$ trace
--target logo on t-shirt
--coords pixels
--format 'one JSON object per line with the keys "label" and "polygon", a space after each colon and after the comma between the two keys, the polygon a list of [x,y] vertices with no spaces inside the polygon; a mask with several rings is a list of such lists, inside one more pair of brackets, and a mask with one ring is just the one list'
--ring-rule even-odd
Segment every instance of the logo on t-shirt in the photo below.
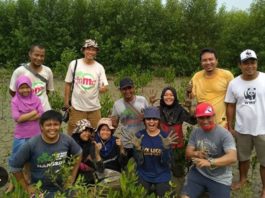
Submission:
{"label": "logo on t-shirt", "polygon": [[44,82],[40,81],[35,81],[37,82],[33,82],[32,85],[33,93],[34,93],[38,96],[42,95],[45,91],[46,84]]}
{"label": "logo on t-shirt", "polygon": [[96,80],[93,75],[88,73],[84,73],[80,71],[81,72],[77,72],[75,79],[75,83],[80,85],[83,90],[88,90],[94,87],[95,87],[96,81]]}
{"label": "logo on t-shirt", "polygon": [[256,100],[256,88],[247,88],[244,92],[245,105],[246,104],[255,104]]}

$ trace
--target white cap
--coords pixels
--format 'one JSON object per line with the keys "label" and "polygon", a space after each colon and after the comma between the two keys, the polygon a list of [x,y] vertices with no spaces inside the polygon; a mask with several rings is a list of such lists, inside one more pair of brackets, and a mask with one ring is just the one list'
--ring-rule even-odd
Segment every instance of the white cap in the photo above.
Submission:
{"label": "white cap", "polygon": [[257,55],[256,54],[253,50],[249,49],[247,49],[241,53],[240,56],[240,61],[242,62],[248,59],[252,59],[250,58],[254,59],[257,59]]}

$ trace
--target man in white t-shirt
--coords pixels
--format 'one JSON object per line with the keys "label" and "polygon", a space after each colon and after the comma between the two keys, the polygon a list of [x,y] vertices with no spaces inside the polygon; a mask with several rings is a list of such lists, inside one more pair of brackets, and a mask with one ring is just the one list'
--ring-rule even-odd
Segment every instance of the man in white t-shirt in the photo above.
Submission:
{"label": "man in white t-shirt", "polygon": [[[95,58],[99,50],[98,45],[94,40],[90,39],[85,40],[84,44],[81,49],[85,57],[72,61],[69,65],[67,73],[65,79],[65,87],[64,108],[68,109],[69,113],[68,130],[68,134],[71,135],[74,128],[76,122],[82,119],[86,119],[90,121],[93,127],[96,128],[97,124],[101,117],[99,95],[99,93],[103,93],[107,91],[108,82],[106,76],[105,71],[103,66],[95,60]],[[71,88],[73,80],[73,75],[74,77],[73,89],[71,94]],[[71,98],[71,107],[69,102]]]}
{"label": "man in white t-shirt", "polygon": [[[263,187],[261,197],[265,198],[265,152],[264,154],[265,146],[265,124],[264,120],[265,114],[265,73],[257,71],[257,58],[256,54],[253,50],[247,49],[240,54],[240,67],[242,74],[230,82],[226,95],[225,100],[227,107],[228,129],[235,137],[237,141],[237,145],[239,164],[239,168],[240,180],[232,185],[232,189],[239,189],[247,183],[247,175],[250,164],[251,153],[254,146],[256,151],[257,157],[260,163],[260,170]],[[233,125],[234,115],[235,117],[235,128]]]}
{"label": "man in white t-shirt", "polygon": [[48,100],[48,96],[47,94],[52,91],[54,91],[53,74],[50,68],[44,65],[43,65],[45,57],[45,49],[43,46],[39,45],[32,45],[30,49],[29,54],[30,62],[22,65],[17,68],[13,73],[10,82],[9,91],[12,98],[15,94],[16,90],[16,80],[20,75],[24,75],[30,78],[32,83],[32,88],[34,92],[40,99],[43,106],[44,111],[50,110],[52,108],[51,107]]}

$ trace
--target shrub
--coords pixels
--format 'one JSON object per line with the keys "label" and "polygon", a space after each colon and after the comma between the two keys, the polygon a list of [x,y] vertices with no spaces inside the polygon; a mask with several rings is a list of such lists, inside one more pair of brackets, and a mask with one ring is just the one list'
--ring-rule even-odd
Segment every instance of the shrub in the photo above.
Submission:
{"label": "shrub", "polygon": [[75,59],[76,59],[77,55],[76,51],[72,49],[66,48],[65,48],[63,52],[61,54],[61,60],[55,62],[55,69],[53,70],[56,77],[60,78],[58,79],[63,79],[65,76],[68,69],[68,66],[70,62],[71,61]]}
{"label": "shrub", "polygon": [[48,95],[50,104],[52,108],[53,109],[58,111],[61,110],[61,109],[64,105],[64,100],[62,96],[59,91],[53,91],[52,93]]}

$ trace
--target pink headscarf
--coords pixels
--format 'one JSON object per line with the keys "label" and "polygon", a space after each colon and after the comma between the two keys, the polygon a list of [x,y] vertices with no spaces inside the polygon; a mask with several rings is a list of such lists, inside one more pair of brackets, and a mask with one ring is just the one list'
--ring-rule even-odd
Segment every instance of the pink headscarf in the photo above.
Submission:
{"label": "pink headscarf", "polygon": [[[18,77],[16,81],[16,93],[14,97],[12,99],[12,103],[17,106],[20,113],[27,113],[35,109],[35,110],[39,110],[39,109],[41,105],[39,105],[40,103],[40,99],[31,91],[29,95],[30,96],[21,96],[18,91],[19,87],[23,84],[27,84],[31,89],[32,85],[31,80],[26,76],[22,75]],[[42,108],[40,111],[43,112]]]}

